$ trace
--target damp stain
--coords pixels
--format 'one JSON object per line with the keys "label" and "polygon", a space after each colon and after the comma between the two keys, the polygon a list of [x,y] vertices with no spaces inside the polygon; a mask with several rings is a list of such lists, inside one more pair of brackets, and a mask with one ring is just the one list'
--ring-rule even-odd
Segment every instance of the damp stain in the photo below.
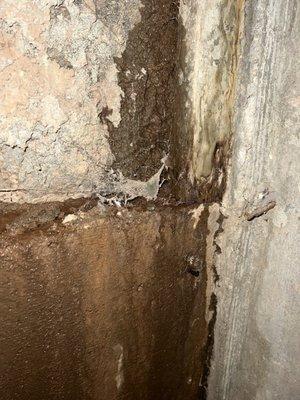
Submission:
{"label": "damp stain", "polygon": [[173,119],[174,101],[177,83],[176,65],[177,57],[178,25],[178,1],[170,0],[150,1],[142,1],[141,14],[141,21],[129,33],[126,48],[121,57],[115,59],[118,71],[118,83],[123,93],[120,112],[121,116],[120,124],[116,127],[108,119],[110,110],[106,109],[100,110],[99,116],[101,123],[107,124],[109,132],[109,143],[115,158],[113,169],[121,171],[126,178],[144,181],[152,177],[161,166],[161,159],[169,153]]}

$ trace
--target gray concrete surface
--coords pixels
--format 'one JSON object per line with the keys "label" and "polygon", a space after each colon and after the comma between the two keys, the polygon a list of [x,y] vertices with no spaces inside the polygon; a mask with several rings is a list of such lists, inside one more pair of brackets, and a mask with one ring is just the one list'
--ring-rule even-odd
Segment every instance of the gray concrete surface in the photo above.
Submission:
{"label": "gray concrete surface", "polygon": [[[233,152],[229,174],[227,191],[224,199],[222,211],[226,218],[223,224],[224,231],[217,240],[221,250],[216,260],[219,277],[217,291],[218,302],[214,352],[209,384],[209,400],[294,400],[300,398],[299,371],[300,367],[299,322],[299,206],[300,168],[299,161],[299,108],[300,104],[299,81],[299,2],[282,0],[271,1],[257,0],[245,2],[242,51],[240,56],[235,108]],[[265,214],[259,215],[268,208],[272,208]]]}

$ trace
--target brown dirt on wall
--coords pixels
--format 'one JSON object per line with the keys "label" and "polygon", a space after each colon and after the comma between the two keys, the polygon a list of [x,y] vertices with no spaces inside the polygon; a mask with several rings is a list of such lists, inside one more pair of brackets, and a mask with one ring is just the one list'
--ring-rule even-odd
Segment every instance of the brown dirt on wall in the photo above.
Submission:
{"label": "brown dirt on wall", "polygon": [[[65,225],[54,217],[51,223],[52,208],[48,204],[49,218],[47,225],[28,227],[26,232],[11,231],[10,227],[27,218],[20,219],[23,211],[18,210],[18,221],[10,219],[0,237],[1,268],[0,273],[1,321],[0,350],[1,356],[0,391],[2,400],[44,399],[79,400],[119,400],[123,399],[144,400],[171,400],[196,399],[199,382],[205,357],[203,350],[206,338],[205,307],[205,255],[206,215],[202,218],[194,231],[189,207],[167,207],[152,211],[131,209],[122,209],[108,208],[102,217],[96,207],[85,213],[82,221]],[[120,367],[121,387],[117,390],[116,379]],[[193,268],[200,272],[197,276],[190,273],[191,261]],[[118,362],[123,351],[122,365]]]}
{"label": "brown dirt on wall", "polygon": [[161,166],[161,159],[169,152],[170,144],[170,138],[174,116],[174,101],[177,82],[176,64],[177,60],[178,20],[178,0],[145,0],[141,9],[141,22],[130,32],[126,49],[121,58],[115,59],[119,72],[119,84],[125,94],[121,103],[121,122],[116,129],[109,120],[110,109],[99,110],[100,122],[108,124],[110,145],[115,158],[114,169],[119,170],[128,178],[146,180],[155,174]]}
{"label": "brown dirt on wall", "polygon": [[19,233],[29,231],[38,228],[46,228],[51,225],[54,221],[61,222],[66,215],[80,211],[84,212],[93,208],[97,203],[97,198],[81,198],[79,199],[71,199],[65,202],[42,203],[34,204],[26,204],[6,203],[0,202],[0,235],[6,233]]}
{"label": "brown dirt on wall", "polygon": [[118,69],[119,86],[123,89],[124,94],[121,104],[121,122],[117,128],[108,120],[112,110],[106,107],[99,111],[99,119],[102,124],[107,124],[109,132],[109,140],[112,151],[115,157],[113,168],[122,172],[126,177],[145,181],[155,174],[161,166],[161,159],[165,154],[169,154],[168,171],[163,171],[161,178],[165,180],[159,192],[158,202],[170,204],[191,204],[221,202],[226,184],[226,174],[229,149],[229,140],[217,143],[213,156],[213,170],[211,176],[193,184],[188,177],[191,153],[193,142],[193,133],[187,119],[185,104],[187,87],[183,84],[179,87],[178,80],[179,71],[189,68],[185,65],[185,30],[179,18],[179,1],[165,0],[148,0],[143,2],[141,10],[141,22],[130,32],[126,48],[121,58],[115,59]]}

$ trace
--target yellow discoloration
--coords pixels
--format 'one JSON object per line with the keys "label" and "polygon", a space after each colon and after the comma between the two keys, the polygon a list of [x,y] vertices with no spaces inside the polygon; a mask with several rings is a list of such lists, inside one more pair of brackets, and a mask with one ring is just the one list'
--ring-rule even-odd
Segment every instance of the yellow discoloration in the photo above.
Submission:
{"label": "yellow discoloration", "polygon": [[197,181],[203,177],[209,176],[212,169],[212,159],[216,144],[230,137],[231,131],[231,112],[232,94],[234,90],[234,84],[238,46],[240,19],[240,13],[242,1],[228,0],[209,0],[198,2],[188,1],[181,2],[181,16],[186,32],[186,68],[188,72],[188,101],[186,107],[189,115],[191,129],[193,133],[193,142],[189,174],[191,182]]}

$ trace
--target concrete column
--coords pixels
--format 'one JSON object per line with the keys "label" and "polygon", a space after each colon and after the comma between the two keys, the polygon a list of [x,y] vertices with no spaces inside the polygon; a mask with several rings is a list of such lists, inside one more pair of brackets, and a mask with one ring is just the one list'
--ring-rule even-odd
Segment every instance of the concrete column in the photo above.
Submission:
{"label": "concrete column", "polygon": [[233,147],[226,193],[222,209],[225,218],[222,227],[223,231],[217,241],[220,251],[216,258],[217,272],[219,276],[216,293],[218,301],[212,366],[209,383],[209,400],[222,400],[288,400],[298,398],[300,393],[299,378],[299,277],[299,125],[299,3],[295,1],[255,1],[245,1],[241,54],[240,53],[234,117]]}

